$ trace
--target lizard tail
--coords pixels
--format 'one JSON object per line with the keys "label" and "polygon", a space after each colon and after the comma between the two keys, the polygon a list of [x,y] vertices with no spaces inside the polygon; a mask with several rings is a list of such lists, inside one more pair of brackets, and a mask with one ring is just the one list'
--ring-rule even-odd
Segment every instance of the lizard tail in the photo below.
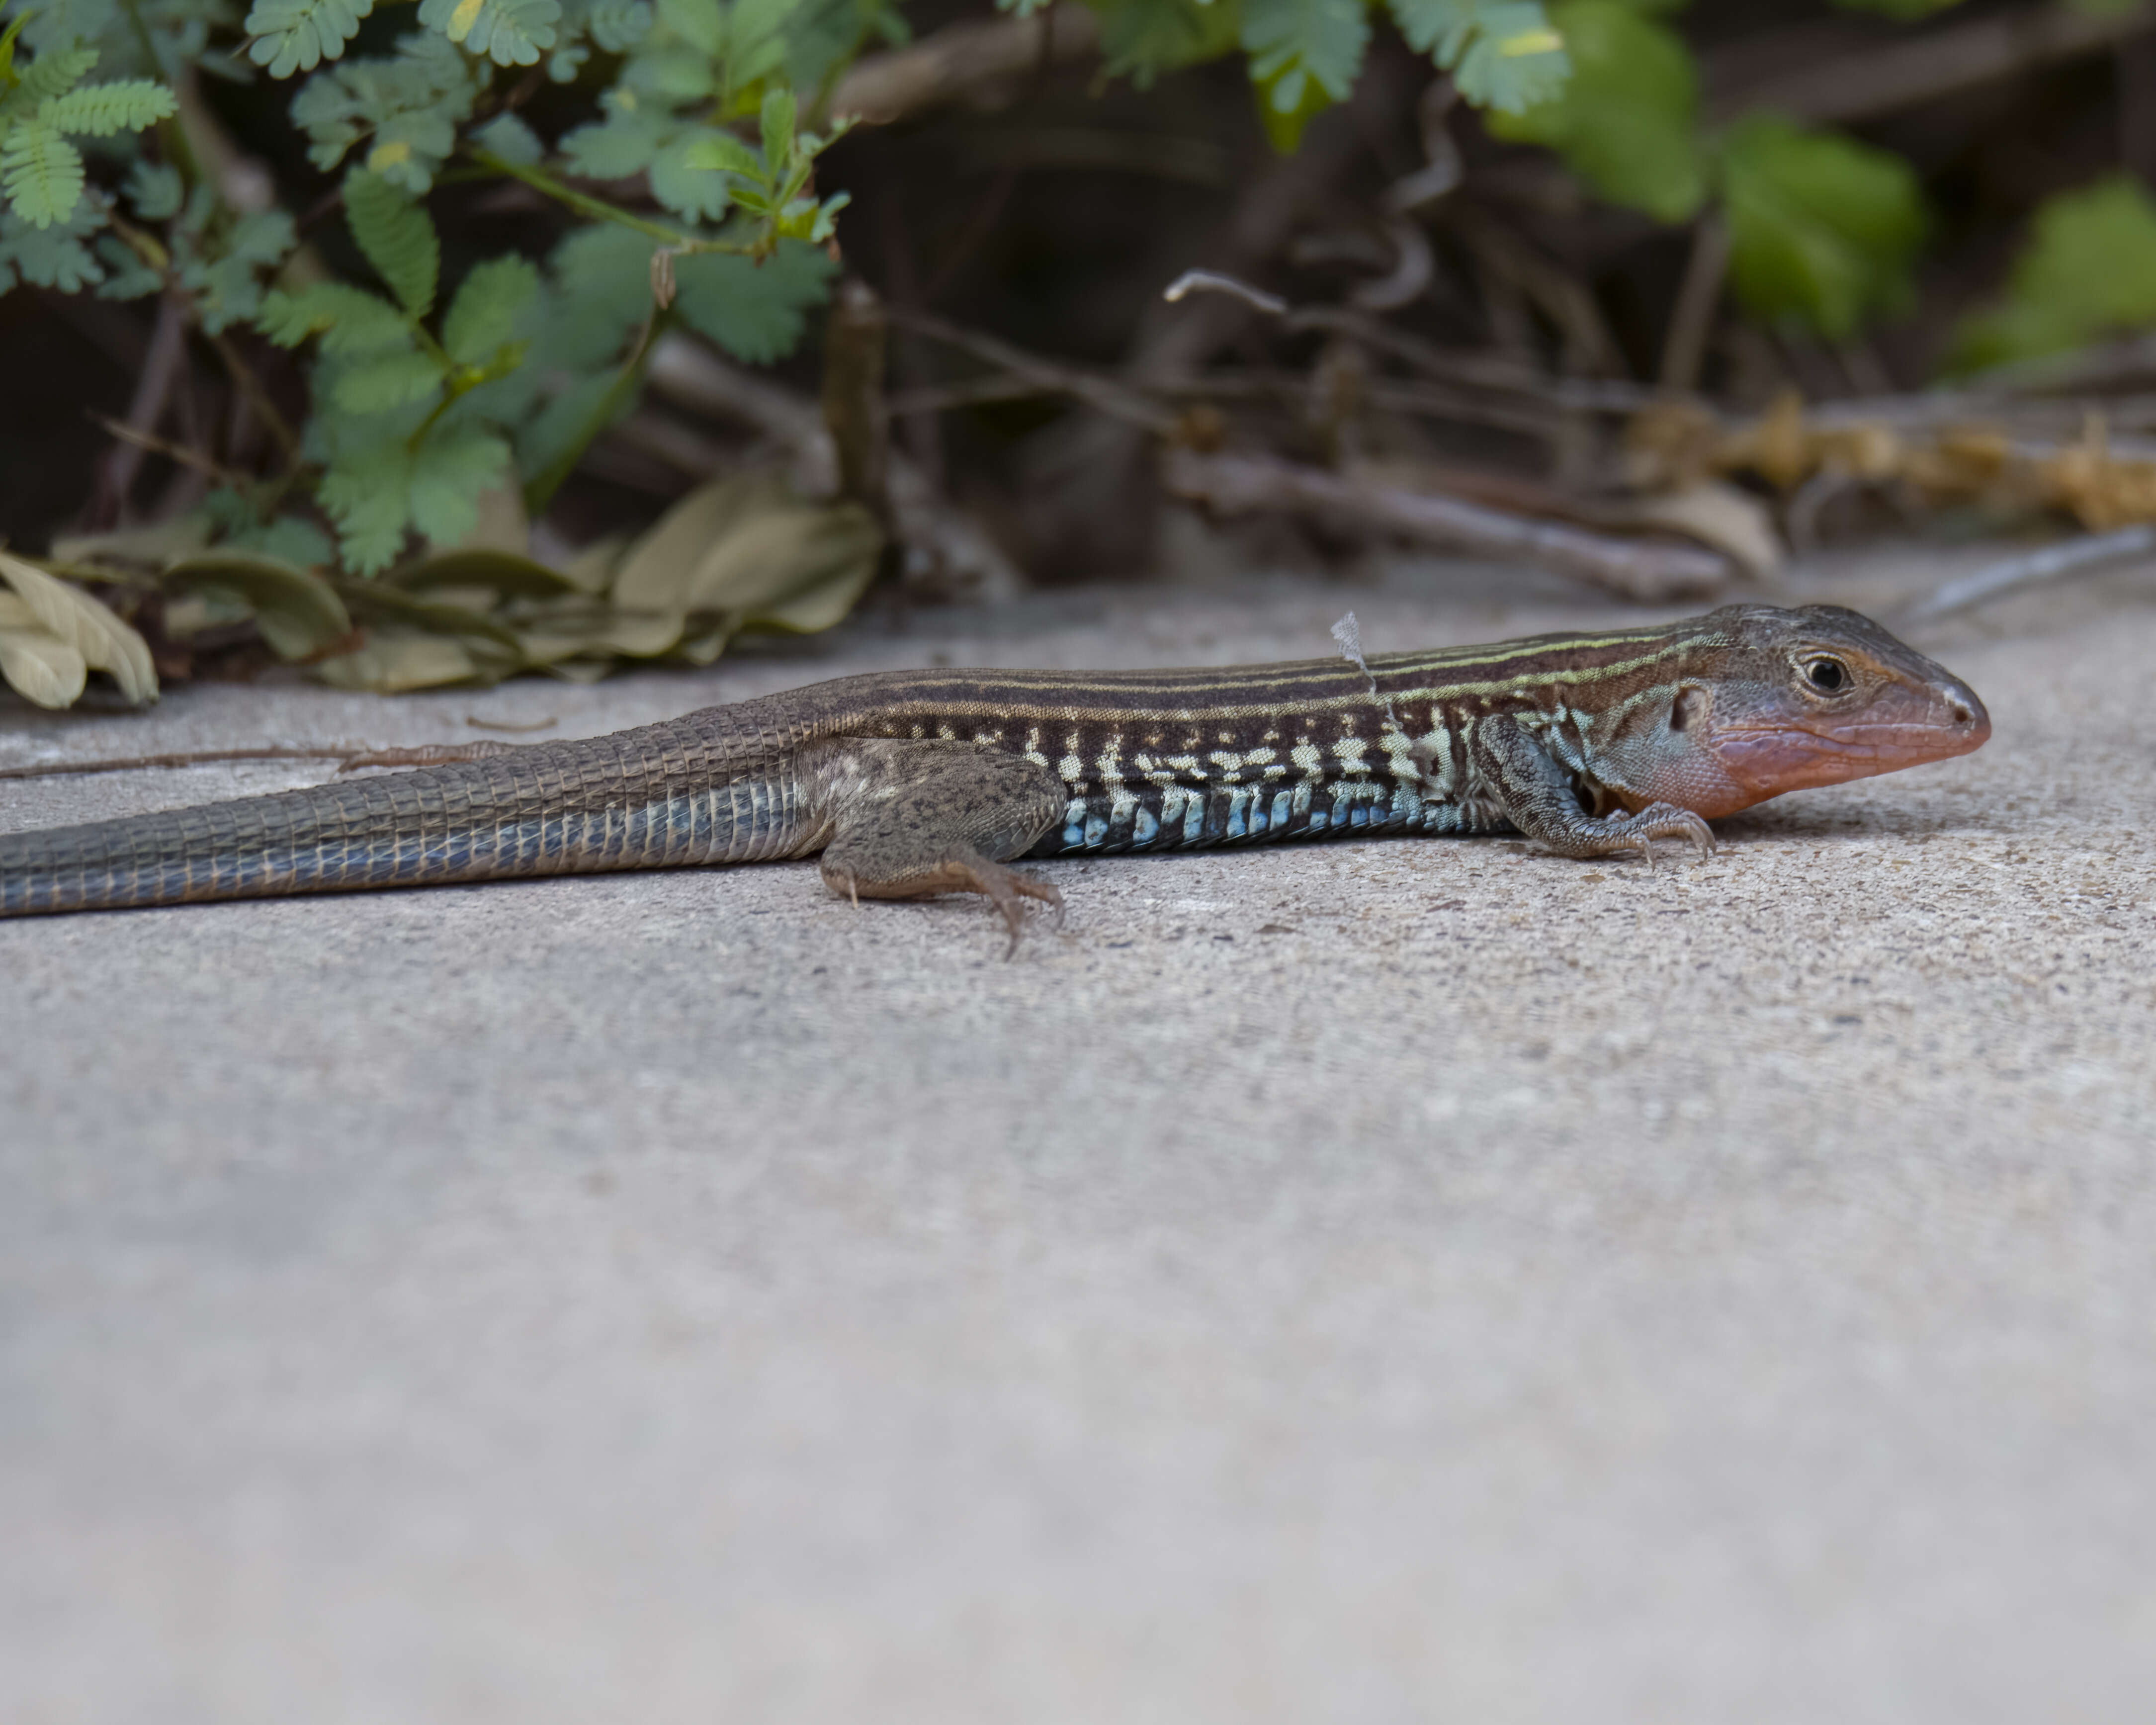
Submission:
{"label": "lizard tail", "polygon": [[752,771],[678,723],[599,738],[518,748],[499,757],[126,819],[0,836],[0,916],[736,861],[793,854],[801,833],[798,788],[789,772]]}

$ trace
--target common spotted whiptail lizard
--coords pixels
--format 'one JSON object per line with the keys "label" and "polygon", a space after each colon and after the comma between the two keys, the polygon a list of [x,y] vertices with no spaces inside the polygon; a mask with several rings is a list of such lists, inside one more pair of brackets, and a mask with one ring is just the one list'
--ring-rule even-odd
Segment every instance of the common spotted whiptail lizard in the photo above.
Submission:
{"label": "common spotted whiptail lizard", "polygon": [[587,740],[409,752],[419,769],[96,824],[0,836],[0,916],[820,855],[824,881],[856,899],[973,891],[993,901],[1017,938],[1026,896],[1060,907],[1058,890],[1010,860],[1347,835],[1522,833],[1568,858],[1642,851],[1666,837],[1712,849],[1708,822],[1790,790],[1835,783],[1969,752],[1989,736],[1986,710],[1969,687],[1854,611],[1741,605],[1675,624],[1542,637],[1491,646],[1231,668],[1088,674],[956,670],[860,675]]}

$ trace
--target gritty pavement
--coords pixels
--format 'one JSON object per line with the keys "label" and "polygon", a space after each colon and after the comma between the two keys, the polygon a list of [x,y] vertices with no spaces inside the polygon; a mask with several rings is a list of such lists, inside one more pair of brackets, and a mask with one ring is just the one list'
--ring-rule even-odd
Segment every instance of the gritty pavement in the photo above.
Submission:
{"label": "gritty pavement", "polygon": [[[2130,570],[1917,637],[1990,703],[1995,740],[1967,760],[1793,798],[1726,823],[1714,860],[1578,865],[1512,841],[1393,840],[1047,865],[1070,909],[1004,963],[998,931],[972,901],[850,907],[800,864],[0,922],[0,1718],[13,1725],[445,1725],[708,1722],[2143,1722],[2156,1692],[2156,582]],[[1416,564],[1351,586],[1279,579],[1032,600],[1005,613],[883,615],[699,672],[375,701],[297,685],[182,689],[149,716],[0,712],[0,763],[346,738],[381,744],[470,737],[469,716],[575,736],[863,668],[927,662],[1132,665],[1309,656],[1350,604],[1373,651],[1607,619],[1553,584]],[[310,783],[324,769],[284,762],[0,783],[0,830]],[[1804,594],[1882,607],[1953,561],[1913,552],[1809,575]]]}

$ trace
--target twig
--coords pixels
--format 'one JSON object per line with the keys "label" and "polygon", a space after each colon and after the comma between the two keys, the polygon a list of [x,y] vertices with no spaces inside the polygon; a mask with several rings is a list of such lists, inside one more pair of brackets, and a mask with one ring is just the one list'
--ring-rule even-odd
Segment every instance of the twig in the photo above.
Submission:
{"label": "twig", "polygon": [[206,764],[264,760],[346,760],[367,752],[346,747],[267,747],[254,748],[180,752],[0,768],[0,779],[9,780],[165,768],[179,768]]}
{"label": "twig", "polygon": [[2141,525],[2108,533],[2084,536],[2000,562],[1948,583],[1908,609],[1911,620],[1930,621],[1974,608],[2002,594],[2077,572],[2156,552],[2156,526]]}
{"label": "twig", "polygon": [[1689,393],[1697,388],[1731,251],[1727,226],[1716,215],[1707,214],[1697,221],[1685,273],[1664,343],[1658,380],[1666,391]]}
{"label": "twig", "polygon": [[[494,757],[524,747],[489,739],[474,739],[462,742],[384,748],[346,745],[316,747],[280,746],[178,752],[0,768],[0,781],[143,770],[186,768],[197,766],[259,761],[335,761],[341,773],[367,768],[427,766]],[[544,725],[529,727],[493,726],[489,729],[544,728]]]}
{"label": "twig", "polygon": [[154,331],[123,425],[96,415],[122,444],[108,452],[100,468],[92,515],[103,522],[120,520],[140,471],[145,451],[156,446],[141,440],[162,421],[175,382],[186,359],[187,305],[177,295],[167,294],[160,300]]}
{"label": "twig", "polygon": [[1441,548],[1537,564],[1637,602],[1652,603],[1714,595],[1727,585],[1732,571],[1727,560],[1702,550],[1645,541],[1627,541],[1448,498],[1362,483],[1313,467],[1262,456],[1235,454],[1204,455],[1186,449],[1170,449],[1163,465],[1163,480],[1170,492],[1229,514],[1263,511],[1318,515],[1360,529],[1394,532]]}
{"label": "twig", "polygon": [[113,436],[136,450],[157,454],[177,464],[195,469],[223,485],[244,493],[254,485],[250,479],[229,470],[197,450],[147,433],[93,411],[87,416]]}
{"label": "twig", "polygon": [[1015,375],[1039,382],[1053,393],[1068,394],[1112,417],[1158,432],[1169,429],[1175,417],[1129,385],[1027,352],[993,336],[965,329],[927,312],[892,307],[889,314],[892,323],[968,353]]}
{"label": "twig", "polygon": [[1519,362],[1486,353],[1449,350],[1400,331],[1378,320],[1336,306],[1298,306],[1224,272],[1194,269],[1178,276],[1163,293],[1171,303],[1202,293],[1229,296],[1279,319],[1291,331],[1328,331],[1350,335],[1399,359],[1429,377],[1446,384],[1533,398],[1553,408],[1625,415],[1671,398],[1666,391],[1616,380],[1563,380],[1548,378]]}
{"label": "twig", "polygon": [[1948,97],[2041,65],[2109,48],[2156,26],[2156,8],[2144,4],[2115,13],[2061,3],[2040,9],[2005,11],[1974,21],[1912,33],[1903,40],[1868,42],[1860,52],[1716,92],[1710,104],[1710,124],[1722,124],[1742,112],[1769,110],[1819,123],[1852,124]]}
{"label": "twig", "polygon": [[887,326],[882,305],[866,283],[855,279],[843,283],[834,298],[825,326],[822,407],[837,457],[839,496],[861,505],[886,526],[891,518],[887,485],[889,416],[884,391]]}
{"label": "twig", "polygon": [[1095,14],[1082,4],[1065,3],[1026,18],[952,24],[903,48],[864,57],[839,81],[826,106],[830,114],[856,116],[865,124],[891,124],[955,102],[989,105],[998,95],[1037,74],[1044,64],[1091,59],[1098,53],[1100,28]]}
{"label": "twig", "polygon": [[[690,413],[725,419],[756,430],[792,453],[798,485],[810,494],[829,495],[836,488],[837,454],[816,400],[736,366],[685,336],[670,336],[654,347],[648,378],[653,393]],[[1024,584],[1011,561],[971,516],[952,503],[915,464],[894,449],[890,452],[889,486],[897,536],[906,548],[909,587],[925,588],[932,572],[945,591],[991,598],[1011,596]]]}

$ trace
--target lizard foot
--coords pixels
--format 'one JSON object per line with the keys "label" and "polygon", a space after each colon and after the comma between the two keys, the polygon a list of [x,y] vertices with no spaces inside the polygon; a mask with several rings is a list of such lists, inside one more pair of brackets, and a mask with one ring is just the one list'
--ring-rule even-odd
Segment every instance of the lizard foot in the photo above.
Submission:
{"label": "lizard foot", "polygon": [[1063,916],[1063,896],[1053,884],[970,852],[960,852],[891,878],[870,880],[863,877],[843,859],[834,860],[827,854],[821,871],[828,887],[857,901],[863,896],[882,898],[919,897],[953,891],[973,891],[986,896],[1006,922],[1010,937],[1006,959],[1016,952],[1024,925],[1024,899],[1033,898],[1053,907],[1059,927]]}
{"label": "lizard foot", "polygon": [[834,830],[822,857],[822,877],[833,891],[854,897],[911,898],[951,891],[978,892],[991,901],[1011,931],[1009,953],[1014,953],[1024,927],[1024,899],[1037,899],[1061,910],[1061,895],[1052,885],[1004,865],[1004,859],[1021,855],[1064,811],[1060,779],[1035,762],[964,744],[943,742],[837,738],[798,757],[814,810],[830,819]]}
{"label": "lizard foot", "polygon": [[1636,848],[1651,869],[1654,862],[1653,840],[1661,839],[1676,839],[1691,841],[1703,860],[1715,854],[1716,841],[1707,822],[1696,813],[1665,803],[1657,803],[1631,814],[1613,818],[1608,822],[1607,851]]}

